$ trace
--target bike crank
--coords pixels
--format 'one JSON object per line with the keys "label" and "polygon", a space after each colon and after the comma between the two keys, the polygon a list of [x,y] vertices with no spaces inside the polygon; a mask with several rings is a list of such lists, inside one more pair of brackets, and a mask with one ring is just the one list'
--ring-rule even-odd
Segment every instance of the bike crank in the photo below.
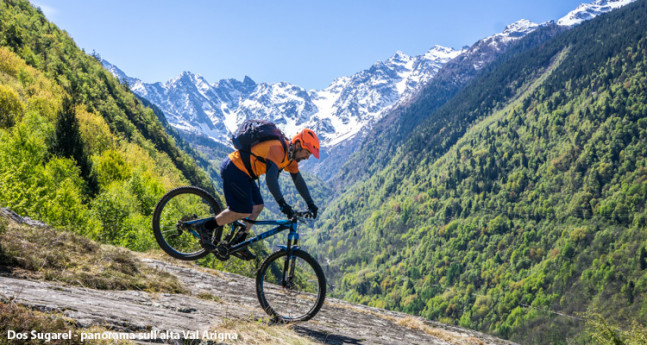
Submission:
{"label": "bike crank", "polygon": [[227,242],[222,242],[214,249],[213,254],[220,260],[225,261],[229,259],[230,258],[229,245]]}

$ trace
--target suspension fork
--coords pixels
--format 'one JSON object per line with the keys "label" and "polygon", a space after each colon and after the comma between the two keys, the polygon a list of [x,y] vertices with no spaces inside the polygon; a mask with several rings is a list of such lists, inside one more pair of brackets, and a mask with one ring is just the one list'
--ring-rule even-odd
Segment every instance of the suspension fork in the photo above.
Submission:
{"label": "suspension fork", "polygon": [[282,287],[286,288],[290,288],[293,282],[294,278],[294,274],[295,268],[296,258],[293,254],[293,251],[299,249],[298,244],[299,236],[296,230],[296,223],[293,223],[288,235],[288,239],[286,249],[286,259],[284,265],[282,281]]}

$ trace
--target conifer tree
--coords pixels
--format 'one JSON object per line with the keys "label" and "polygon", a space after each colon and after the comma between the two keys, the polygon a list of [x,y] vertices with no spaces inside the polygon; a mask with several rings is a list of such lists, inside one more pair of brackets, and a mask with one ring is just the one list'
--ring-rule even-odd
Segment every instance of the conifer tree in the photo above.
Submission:
{"label": "conifer tree", "polygon": [[87,182],[87,191],[90,196],[95,195],[98,191],[98,181],[92,170],[91,163],[84,149],[83,143],[80,132],[78,120],[75,115],[74,102],[71,98],[65,97],[63,100],[62,109],[58,112],[56,122],[54,139],[50,148],[50,152],[55,155],[74,159],[81,170],[81,177]]}

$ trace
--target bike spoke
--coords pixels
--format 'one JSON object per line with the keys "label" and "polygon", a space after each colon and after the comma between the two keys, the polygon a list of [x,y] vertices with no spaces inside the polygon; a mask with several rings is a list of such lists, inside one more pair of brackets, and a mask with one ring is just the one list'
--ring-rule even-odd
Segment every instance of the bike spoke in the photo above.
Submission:
{"label": "bike spoke", "polygon": [[[273,312],[285,320],[300,319],[305,317],[310,314],[315,307],[320,293],[318,277],[312,266],[302,258],[295,256],[288,265],[288,271],[293,269],[294,275],[291,279],[287,274],[286,286],[282,286],[282,280],[286,257],[284,257],[273,262],[274,267],[268,268],[263,279],[263,292],[267,303]],[[275,276],[278,270],[279,275]]]}
{"label": "bike spoke", "polygon": [[199,219],[203,219],[211,217],[215,214],[213,202],[206,197],[190,192],[176,194],[164,204],[160,206],[159,213],[159,233],[164,243],[168,246],[171,251],[180,256],[193,256],[203,252],[196,230],[190,228],[186,225],[178,232],[178,225],[182,222],[186,222]]}

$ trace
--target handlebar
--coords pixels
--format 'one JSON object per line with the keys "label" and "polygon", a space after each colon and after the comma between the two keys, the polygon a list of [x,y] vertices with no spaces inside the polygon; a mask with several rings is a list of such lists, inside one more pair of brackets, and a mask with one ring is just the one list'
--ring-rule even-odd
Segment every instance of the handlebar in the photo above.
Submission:
{"label": "handlebar", "polygon": [[309,219],[314,219],[312,212],[308,211],[303,211],[305,212],[294,212],[294,217],[289,220],[293,221],[305,221]]}

